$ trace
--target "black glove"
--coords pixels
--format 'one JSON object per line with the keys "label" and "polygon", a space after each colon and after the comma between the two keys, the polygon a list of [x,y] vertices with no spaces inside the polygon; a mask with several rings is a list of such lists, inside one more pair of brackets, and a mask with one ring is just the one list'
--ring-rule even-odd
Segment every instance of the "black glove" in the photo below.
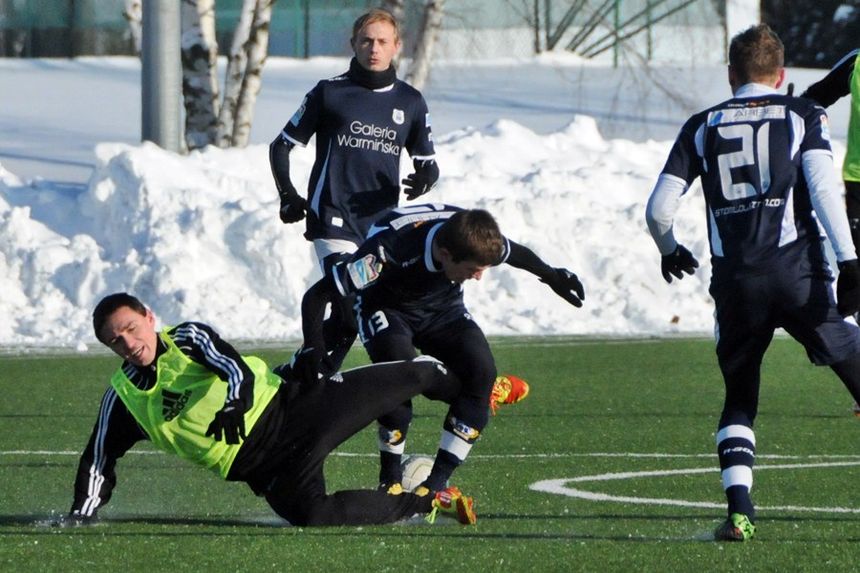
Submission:
{"label": "black glove", "polygon": [[216,413],[204,436],[213,436],[216,441],[221,441],[223,432],[224,441],[228,444],[236,444],[240,443],[240,438],[244,440],[246,438],[245,431],[244,408],[240,400],[234,400],[226,403],[222,409]]}
{"label": "black glove", "polygon": [[837,309],[840,315],[844,317],[860,312],[860,264],[856,258],[838,263],[839,273],[837,281]]}
{"label": "black glove", "polygon": [[694,269],[700,265],[691,252],[682,245],[678,244],[675,250],[671,254],[663,256],[661,262],[661,270],[663,278],[668,283],[672,282],[671,276],[675,276],[679,280],[683,278],[683,273],[690,275],[694,274]]}
{"label": "black glove", "polygon": [[583,286],[576,275],[564,268],[553,268],[551,274],[540,279],[544,283],[548,284],[553,291],[571,304],[577,307],[581,307],[584,299],[584,290]]}
{"label": "black glove", "polygon": [[307,206],[307,200],[294,192],[294,193],[283,194],[279,197],[281,201],[279,215],[282,222],[286,224],[299,222],[305,218]]}
{"label": "black glove", "polygon": [[302,348],[294,355],[292,369],[295,376],[305,382],[316,382],[328,372],[327,365],[327,354],[322,345],[317,345]]}
{"label": "black glove", "polygon": [[422,195],[432,190],[435,186],[439,176],[439,168],[434,159],[421,160],[417,159],[413,161],[415,172],[407,176],[402,182],[405,188],[405,193],[408,200],[413,200]]}

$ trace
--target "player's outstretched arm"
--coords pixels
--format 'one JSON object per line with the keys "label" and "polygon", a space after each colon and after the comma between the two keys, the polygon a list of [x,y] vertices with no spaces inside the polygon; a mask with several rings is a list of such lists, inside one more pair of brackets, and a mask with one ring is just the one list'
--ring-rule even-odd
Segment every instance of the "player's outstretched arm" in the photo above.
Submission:
{"label": "player's outstretched arm", "polygon": [[113,388],[109,387],[105,393],[101,403],[98,418],[94,426],[88,442],[81,456],[74,485],[74,498],[69,513],[53,525],[64,527],[90,524],[97,520],[98,510],[110,501],[117,479],[115,471],[116,462],[137,442],[148,438],[119,398]]}
{"label": "player's outstretched arm", "polygon": [[543,282],[550,286],[554,292],[571,304],[577,307],[581,307],[585,298],[583,285],[575,274],[564,268],[555,268],[550,266],[530,249],[509,239],[510,251],[506,262],[512,266],[525,270],[535,275]]}
{"label": "player's outstretched arm", "polygon": [[824,78],[811,85],[799,96],[813,100],[823,107],[827,108],[842,97],[850,94],[851,78],[856,61],[858,50],[854,50],[841,58]]}
{"label": "player's outstretched arm", "polygon": [[307,201],[299,195],[291,181],[289,172],[290,170],[289,155],[293,145],[280,135],[270,144],[269,153],[270,164],[280,199],[280,205],[279,216],[283,223],[295,223],[304,219],[307,207]]}
{"label": "player's outstretched arm", "polygon": [[553,268],[549,276],[543,277],[540,280],[550,286],[554,292],[571,304],[577,307],[582,307],[584,298],[584,287],[576,275],[570,271],[564,268]]}

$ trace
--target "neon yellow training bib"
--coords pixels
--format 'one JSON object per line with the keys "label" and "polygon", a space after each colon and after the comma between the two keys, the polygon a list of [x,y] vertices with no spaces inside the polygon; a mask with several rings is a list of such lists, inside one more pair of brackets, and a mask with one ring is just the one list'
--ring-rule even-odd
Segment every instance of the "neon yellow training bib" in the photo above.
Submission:
{"label": "neon yellow training bib", "polygon": [[[111,383],[121,400],[153,442],[159,449],[204,466],[225,478],[242,444],[229,445],[204,435],[214,416],[224,405],[228,385],[211,371],[193,361],[177,347],[164,328],[159,337],[167,345],[167,351],[157,358],[157,383],[148,390],[137,389],[120,368],[113,376]],[[252,356],[243,358],[255,376],[253,405],[245,414],[245,428],[248,435],[277,390],[283,379],[270,372],[264,361]]]}
{"label": "neon yellow training bib", "polygon": [[847,181],[860,182],[860,53],[856,58],[852,75],[850,88],[851,94],[849,127],[847,137],[847,147],[846,154],[843,166],[843,179]]}

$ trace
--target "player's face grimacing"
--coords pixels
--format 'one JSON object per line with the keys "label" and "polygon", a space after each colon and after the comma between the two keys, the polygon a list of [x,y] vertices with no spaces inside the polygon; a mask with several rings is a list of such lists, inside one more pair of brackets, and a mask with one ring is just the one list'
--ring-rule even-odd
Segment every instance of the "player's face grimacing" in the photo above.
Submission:
{"label": "player's face grimacing", "polygon": [[383,21],[376,21],[363,27],[353,41],[353,47],[357,61],[364,68],[371,71],[384,71],[388,69],[401,44],[400,40],[396,37],[394,27]]}
{"label": "player's face grimacing", "polygon": [[147,310],[146,315],[142,315],[128,307],[124,306],[114,311],[107,319],[100,333],[100,340],[120,357],[137,366],[147,366],[153,363],[156,357],[157,337],[154,326],[155,318],[151,311]]}

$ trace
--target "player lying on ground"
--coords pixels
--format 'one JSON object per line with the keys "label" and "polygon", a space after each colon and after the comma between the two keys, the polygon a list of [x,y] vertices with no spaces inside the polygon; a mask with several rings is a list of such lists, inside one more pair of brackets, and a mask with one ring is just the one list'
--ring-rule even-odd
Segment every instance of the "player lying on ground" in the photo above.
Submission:
{"label": "player lying on ground", "polygon": [[209,469],[228,481],[245,481],[257,495],[264,496],[274,511],[294,525],[348,525],[389,523],[419,514],[450,512],[462,523],[476,523],[473,502],[453,486],[423,497],[410,493],[395,497],[376,490],[326,492],[323,465],[328,454],[379,416],[419,393],[436,400],[452,401],[459,393],[460,381],[440,362],[427,358],[357,368],[307,383],[274,375],[260,358],[241,355],[209,326],[198,322],[187,322],[156,332],[154,314],[132,295],[119,293],[105,297],[94,310],[93,324],[97,338],[123,359],[101,403],[98,419],[79,463],[70,522],[88,522],[110,500],[116,481],[116,460],[140,440],[150,440],[158,448]]}

